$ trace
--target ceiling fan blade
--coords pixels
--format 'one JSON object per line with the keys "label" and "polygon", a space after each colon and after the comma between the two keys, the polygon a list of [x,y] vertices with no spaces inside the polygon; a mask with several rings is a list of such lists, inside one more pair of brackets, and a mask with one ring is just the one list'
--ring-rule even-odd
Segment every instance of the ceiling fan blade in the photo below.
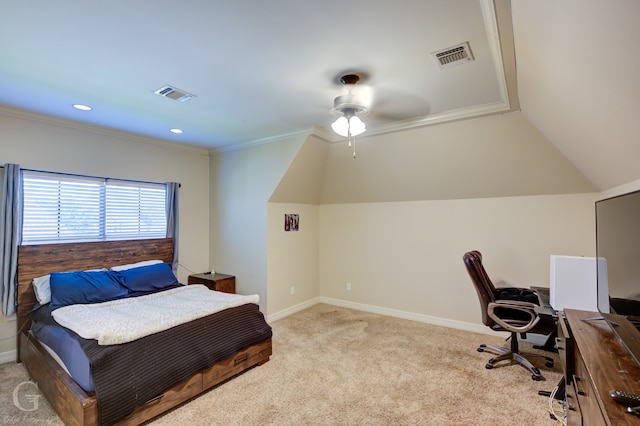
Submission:
{"label": "ceiling fan blade", "polygon": [[427,116],[430,114],[430,105],[426,99],[416,94],[405,92],[400,90],[377,87],[369,116],[380,122],[398,121]]}
{"label": "ceiling fan blade", "polygon": [[371,108],[374,98],[374,89],[372,86],[365,84],[356,84],[352,86],[354,87],[347,88],[354,96],[356,98],[358,103],[360,103],[368,108]]}

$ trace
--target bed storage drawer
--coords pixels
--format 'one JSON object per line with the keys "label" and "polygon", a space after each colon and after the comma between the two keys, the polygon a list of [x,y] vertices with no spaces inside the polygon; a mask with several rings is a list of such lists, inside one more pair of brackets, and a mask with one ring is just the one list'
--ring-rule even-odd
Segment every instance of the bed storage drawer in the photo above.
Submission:
{"label": "bed storage drawer", "polygon": [[139,425],[145,421],[151,419],[164,412],[196,396],[202,392],[202,374],[198,373],[182,384],[175,386],[168,390],[158,397],[151,400],[138,408],[131,414],[117,423],[118,426],[131,425]]}
{"label": "bed storage drawer", "polygon": [[239,352],[233,356],[217,363],[217,364],[203,371],[203,389],[207,389],[214,386],[255,365],[261,365],[268,361],[272,353],[272,341],[269,339]]}

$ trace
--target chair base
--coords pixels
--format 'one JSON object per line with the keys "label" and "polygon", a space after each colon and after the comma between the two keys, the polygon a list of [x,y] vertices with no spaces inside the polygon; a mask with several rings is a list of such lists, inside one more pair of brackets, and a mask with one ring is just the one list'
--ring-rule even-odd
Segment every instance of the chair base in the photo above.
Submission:
{"label": "chair base", "polygon": [[[478,352],[484,352],[486,351],[495,354],[499,356],[490,359],[484,367],[491,370],[497,362],[507,360],[514,361],[528,369],[532,375],[532,379],[538,381],[543,379],[539,369],[534,366],[523,356],[518,352],[503,347],[499,347],[482,344],[477,349]],[[553,367],[553,359],[548,357],[544,357],[548,367]]]}

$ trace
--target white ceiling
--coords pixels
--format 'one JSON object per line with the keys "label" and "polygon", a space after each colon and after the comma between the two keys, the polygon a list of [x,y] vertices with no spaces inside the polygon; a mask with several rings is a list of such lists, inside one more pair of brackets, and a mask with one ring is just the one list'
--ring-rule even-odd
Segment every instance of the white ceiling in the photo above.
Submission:
{"label": "white ceiling", "polygon": [[[510,110],[500,50],[494,5],[491,0],[347,0],[197,1],[146,0],[91,2],[73,0],[4,2],[0,16],[0,104],[12,107],[148,136],[213,148],[253,143],[311,130],[331,140],[330,123],[336,118],[329,113],[335,97],[345,93],[337,78],[350,70],[368,75],[365,82],[373,91],[372,111],[365,119],[369,134],[441,121]],[[430,53],[468,41],[476,60],[442,71]],[[154,94],[155,90],[167,84],[197,96],[184,104]],[[92,112],[81,112],[70,107],[77,102],[93,106]],[[179,136],[168,133],[173,126],[185,131]],[[506,14],[506,29],[512,27]]]}
{"label": "white ceiling", "polygon": [[[329,128],[334,97],[344,93],[335,79],[348,70],[366,73],[374,94],[372,113],[365,118],[369,135],[467,117],[517,110],[600,190],[640,179],[640,48],[640,3],[636,0],[397,0],[324,0],[218,1],[116,0],[105,2],[32,0],[4,2],[0,8],[0,105],[162,139],[218,149],[272,140],[282,136],[312,132],[328,141],[334,137]],[[467,41],[476,60],[445,71],[438,68],[430,53]],[[189,102],[179,103],[152,93],[166,83],[198,96]],[[75,111],[70,105],[81,102],[93,106],[92,112]],[[185,129],[179,136],[167,132],[171,126]]]}

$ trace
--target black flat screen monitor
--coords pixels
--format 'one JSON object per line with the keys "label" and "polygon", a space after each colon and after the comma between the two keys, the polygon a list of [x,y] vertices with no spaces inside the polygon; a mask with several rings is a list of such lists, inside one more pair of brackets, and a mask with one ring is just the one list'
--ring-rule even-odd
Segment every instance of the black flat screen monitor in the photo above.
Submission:
{"label": "black flat screen monitor", "polygon": [[[599,311],[640,366],[640,199],[640,190],[626,194],[601,200],[595,203],[596,217],[596,231],[597,279]],[[628,321],[621,321],[610,314],[623,315]]]}

